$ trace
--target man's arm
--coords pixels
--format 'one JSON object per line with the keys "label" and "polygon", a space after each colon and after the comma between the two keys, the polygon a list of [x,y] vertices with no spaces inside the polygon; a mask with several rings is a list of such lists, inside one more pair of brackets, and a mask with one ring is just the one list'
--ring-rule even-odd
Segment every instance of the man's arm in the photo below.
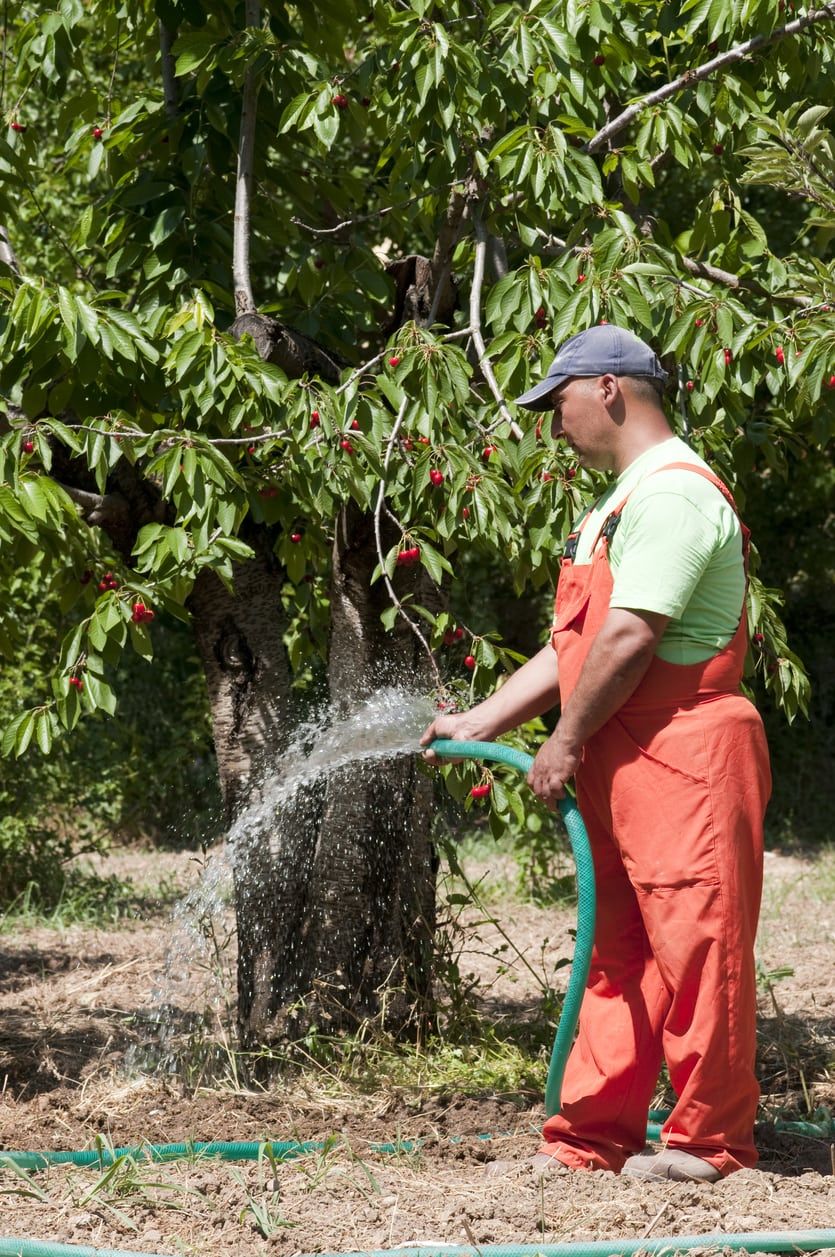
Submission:
{"label": "man's arm", "polygon": [[[557,659],[555,651],[548,644],[504,682],[502,686],[485,700],[469,711],[457,714],[438,715],[428,727],[421,738],[421,745],[427,745],[436,738],[448,738],[456,740],[492,740],[512,728],[549,710],[557,704],[559,697]],[[438,762],[438,757],[427,751],[425,758],[432,762]]]}
{"label": "man's arm", "polygon": [[554,732],[538,753],[528,777],[528,783],[537,795],[550,802],[565,795],[565,783],[575,772],[584,745],[629,698],[643,677],[654,655],[656,647],[669,621],[669,617],[657,613],[611,608],[587,656],[575,689]]}

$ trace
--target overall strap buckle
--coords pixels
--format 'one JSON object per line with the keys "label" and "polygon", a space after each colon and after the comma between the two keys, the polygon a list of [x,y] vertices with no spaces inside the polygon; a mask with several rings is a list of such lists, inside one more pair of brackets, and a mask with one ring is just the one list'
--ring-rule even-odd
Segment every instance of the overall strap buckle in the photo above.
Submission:
{"label": "overall strap buckle", "polygon": [[568,535],[563,553],[562,559],[570,562],[574,561],[576,554],[580,535],[578,531]]}
{"label": "overall strap buckle", "polygon": [[604,538],[609,545],[610,544],[619,525],[621,520],[621,510],[614,511],[605,519],[597,539]]}

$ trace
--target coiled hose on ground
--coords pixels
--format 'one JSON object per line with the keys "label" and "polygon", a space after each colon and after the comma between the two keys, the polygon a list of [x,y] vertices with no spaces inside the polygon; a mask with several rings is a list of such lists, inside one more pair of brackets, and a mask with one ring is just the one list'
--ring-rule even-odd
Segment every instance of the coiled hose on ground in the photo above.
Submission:
{"label": "coiled hose on ground", "polygon": [[[784,1232],[758,1232],[558,1244],[469,1246],[439,1243],[385,1250],[369,1250],[356,1254],[326,1254],[321,1257],[546,1257],[630,1257],[638,1253],[670,1255],[695,1249],[718,1248],[749,1253],[817,1252],[835,1247],[835,1229]],[[551,1055],[545,1093],[545,1109],[549,1116],[559,1111],[565,1065],[575,1032],[589,970],[594,933],[596,902],[593,863],[586,829],[576,803],[568,797],[558,803],[569,836],[577,872],[578,910],[575,953],[569,982]],[[0,1163],[13,1162],[19,1169],[36,1170],[51,1165],[108,1166],[120,1157],[135,1156],[163,1162],[198,1155],[233,1161],[256,1160],[267,1152],[276,1162],[323,1149],[323,1143],[314,1141],[216,1142],[178,1143],[113,1149],[105,1147],[82,1151],[0,1152]],[[0,1257],[158,1257],[152,1254],[62,1244],[11,1237],[0,1237]],[[534,758],[523,752],[497,743],[436,740],[430,746],[435,753],[445,758],[472,758],[508,764],[527,775]],[[835,1120],[819,1123],[775,1122],[776,1129],[816,1138],[835,1138]],[[372,1144],[369,1150],[386,1153],[419,1147],[422,1140]],[[666,1114],[650,1111],[647,1135],[657,1139]]]}

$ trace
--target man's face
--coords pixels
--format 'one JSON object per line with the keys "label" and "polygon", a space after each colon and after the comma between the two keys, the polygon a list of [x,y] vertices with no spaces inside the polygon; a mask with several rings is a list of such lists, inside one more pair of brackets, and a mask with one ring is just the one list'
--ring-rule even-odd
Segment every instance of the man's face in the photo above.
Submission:
{"label": "man's face", "polygon": [[613,468],[612,424],[609,412],[604,403],[600,385],[603,377],[593,378],[576,377],[566,381],[555,389],[551,397],[554,408],[551,430],[552,438],[563,437],[575,454],[581,466],[606,471]]}

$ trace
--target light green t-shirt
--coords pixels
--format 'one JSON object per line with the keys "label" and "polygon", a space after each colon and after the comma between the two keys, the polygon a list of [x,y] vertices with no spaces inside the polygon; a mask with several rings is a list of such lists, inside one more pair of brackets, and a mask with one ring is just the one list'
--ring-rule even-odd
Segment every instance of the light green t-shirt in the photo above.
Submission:
{"label": "light green t-shirt", "polygon": [[744,596],[745,584],[739,520],[719,490],[702,476],[682,470],[656,471],[670,462],[687,462],[707,469],[707,464],[680,439],[673,437],[652,448],[633,461],[586,514],[574,562],[585,565],[591,561],[591,549],[606,517],[630,494],[608,552],[614,582],[611,607],[655,612],[672,617],[655,653],[671,663],[690,664],[712,657],[729,642],[737,627]]}

